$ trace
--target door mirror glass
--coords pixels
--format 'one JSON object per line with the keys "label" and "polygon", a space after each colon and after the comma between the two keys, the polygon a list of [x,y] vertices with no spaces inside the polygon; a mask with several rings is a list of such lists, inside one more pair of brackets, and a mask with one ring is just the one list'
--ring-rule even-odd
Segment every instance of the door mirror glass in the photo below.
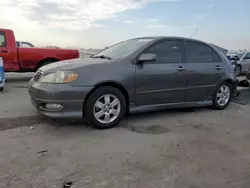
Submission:
{"label": "door mirror glass", "polygon": [[150,53],[146,53],[148,54],[142,54],[139,59],[138,62],[142,63],[145,62],[155,62],[156,60],[156,54]]}

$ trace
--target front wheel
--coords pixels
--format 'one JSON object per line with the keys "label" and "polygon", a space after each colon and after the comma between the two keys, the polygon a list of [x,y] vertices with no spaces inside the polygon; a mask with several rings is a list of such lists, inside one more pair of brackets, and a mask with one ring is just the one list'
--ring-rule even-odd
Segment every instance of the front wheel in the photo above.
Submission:
{"label": "front wheel", "polygon": [[238,76],[241,74],[241,69],[240,65],[236,65],[235,70],[235,75]]}
{"label": "front wheel", "polygon": [[84,111],[87,118],[94,127],[100,129],[106,129],[115,127],[120,121],[123,116],[125,115],[126,109],[126,102],[124,96],[121,92],[121,91],[115,88],[109,86],[105,86],[100,88],[99,88],[92,93],[90,95],[86,102]]}
{"label": "front wheel", "polygon": [[220,110],[224,109],[230,104],[232,97],[232,86],[231,84],[227,82],[223,82],[223,83],[219,85],[214,93],[213,97],[212,101],[213,99],[213,107],[216,109]]}

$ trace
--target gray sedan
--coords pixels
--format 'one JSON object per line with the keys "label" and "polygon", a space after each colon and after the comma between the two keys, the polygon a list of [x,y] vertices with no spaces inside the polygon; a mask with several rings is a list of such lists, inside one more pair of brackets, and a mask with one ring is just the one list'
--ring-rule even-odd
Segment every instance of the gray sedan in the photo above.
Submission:
{"label": "gray sedan", "polygon": [[146,37],[142,38],[131,39],[117,44],[106,49],[87,59],[76,59],[54,63],[40,68],[29,82],[29,93],[31,97],[32,104],[37,108],[38,113],[53,118],[85,118],[97,128],[102,129],[114,127],[132,108],[157,106],[172,107],[211,106],[220,110],[226,108],[229,104],[231,100],[232,94],[235,89],[236,81],[233,68],[225,55],[212,45],[199,41],[190,39],[175,37]]}
{"label": "gray sedan", "polygon": [[250,52],[246,52],[244,53],[236,54],[233,58],[232,56],[232,60],[236,61],[235,73],[237,77],[239,75],[242,74],[240,73],[247,74],[248,71],[250,67]]}

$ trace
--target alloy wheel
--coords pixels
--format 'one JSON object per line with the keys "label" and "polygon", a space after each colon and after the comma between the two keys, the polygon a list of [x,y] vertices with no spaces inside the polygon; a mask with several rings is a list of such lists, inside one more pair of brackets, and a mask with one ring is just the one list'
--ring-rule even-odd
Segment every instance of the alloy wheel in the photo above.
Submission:
{"label": "alloy wheel", "polygon": [[93,112],[94,116],[98,122],[106,124],[111,123],[116,120],[120,113],[121,109],[121,104],[119,99],[114,95],[108,94],[106,94],[102,96],[95,102],[93,109]]}
{"label": "alloy wheel", "polygon": [[237,66],[235,71],[235,75],[238,76],[240,75],[241,71],[241,70],[240,66]]}
{"label": "alloy wheel", "polygon": [[223,107],[224,106],[229,102],[231,93],[230,90],[230,88],[226,85],[222,85],[218,90],[216,96],[216,100],[218,104],[218,105]]}

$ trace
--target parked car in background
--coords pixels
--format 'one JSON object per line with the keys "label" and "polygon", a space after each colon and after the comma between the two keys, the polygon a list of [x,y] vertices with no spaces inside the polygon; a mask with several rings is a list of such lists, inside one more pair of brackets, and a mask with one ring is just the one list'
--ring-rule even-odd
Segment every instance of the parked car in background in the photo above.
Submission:
{"label": "parked car in background", "polygon": [[250,66],[247,72],[246,77],[250,84]]}
{"label": "parked car in background", "polygon": [[19,46],[22,45],[29,45],[29,43],[23,44],[25,43],[16,42],[14,34],[12,30],[4,29],[0,29],[0,55],[4,61],[4,67],[5,71],[19,72],[34,71],[34,72],[39,68],[47,64],[53,63],[58,61],[70,59],[74,59],[79,57],[79,54],[78,50],[58,49],[34,48],[36,47]]}
{"label": "parked car in background", "polygon": [[18,41],[16,41],[16,46],[20,48],[33,48],[36,47],[32,44],[28,42]]}
{"label": "parked car in background", "polygon": [[234,65],[236,66],[235,68],[235,72],[236,76],[240,75],[242,72],[242,74],[246,74],[248,71],[250,67],[250,52],[245,52],[243,53],[239,53],[234,55],[231,59],[232,60]]}
{"label": "parked car in background", "polygon": [[100,129],[111,128],[118,124],[122,117],[132,109],[138,107],[164,106],[173,107],[207,106],[211,105],[216,109],[220,110],[226,108],[229,104],[233,93],[236,87],[236,79],[233,68],[226,56],[214,46],[197,40],[175,37],[145,37],[141,38],[131,39],[117,44],[101,51],[90,58],[64,61],[41,67],[29,82],[29,93],[31,97],[32,104],[36,107],[39,114],[54,118],[81,118],[85,116],[95,127]]}

